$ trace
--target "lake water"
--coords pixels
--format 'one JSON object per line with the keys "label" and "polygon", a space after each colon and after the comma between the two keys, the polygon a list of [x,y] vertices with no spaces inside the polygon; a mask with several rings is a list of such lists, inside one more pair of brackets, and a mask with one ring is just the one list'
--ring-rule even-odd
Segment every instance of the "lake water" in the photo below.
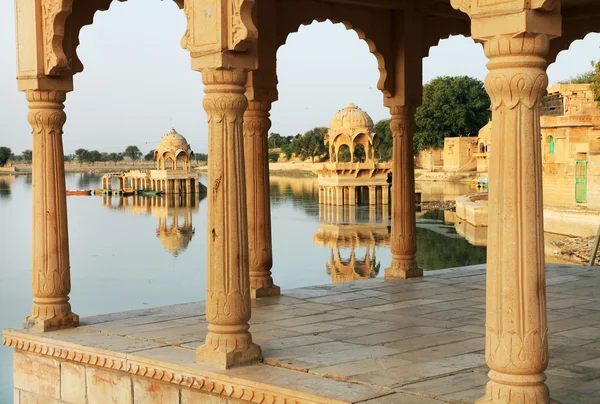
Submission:
{"label": "lake water", "polygon": [[[92,315],[201,300],[205,299],[205,248],[206,200],[195,198],[113,198],[91,196],[87,197],[68,197],[68,212],[72,287],[71,300],[73,311],[83,317]],[[389,212],[360,205],[354,209],[319,206],[315,179],[273,176],[271,180],[273,251],[273,276],[275,283],[284,289],[380,276],[391,261],[389,246]],[[31,176],[0,176],[0,241],[4,260],[0,270],[0,329],[20,327],[31,306],[30,278],[31,256]],[[417,239],[418,247],[417,261],[425,270],[485,263],[485,247],[474,247],[455,233],[454,226],[445,226],[437,215],[429,213],[418,219]],[[473,192],[467,184],[430,183],[417,185],[424,201],[454,199],[457,195]],[[0,403],[12,402],[12,350],[0,346]],[[100,175],[84,174],[67,174],[67,189],[91,189],[100,187]]]}

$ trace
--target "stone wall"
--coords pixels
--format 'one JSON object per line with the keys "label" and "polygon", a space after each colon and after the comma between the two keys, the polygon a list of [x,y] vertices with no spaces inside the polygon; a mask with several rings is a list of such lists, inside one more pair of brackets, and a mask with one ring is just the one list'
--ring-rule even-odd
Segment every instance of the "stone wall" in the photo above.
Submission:
{"label": "stone wall", "polygon": [[170,403],[177,404],[239,404],[243,401],[197,391],[192,388],[188,388],[137,376],[124,372],[110,370],[31,353],[15,349],[13,366],[14,374],[14,404],[138,404]]}
{"label": "stone wall", "polygon": [[429,171],[433,171],[438,168],[443,168],[443,148],[428,148],[428,149],[420,151],[417,155],[415,159],[415,164],[419,167],[425,169]]}
{"label": "stone wall", "polygon": [[477,167],[477,163],[473,155],[477,152],[477,138],[471,137],[456,137],[454,138],[445,138],[444,143],[444,150],[443,159],[444,171],[448,172],[467,171],[474,171]]}

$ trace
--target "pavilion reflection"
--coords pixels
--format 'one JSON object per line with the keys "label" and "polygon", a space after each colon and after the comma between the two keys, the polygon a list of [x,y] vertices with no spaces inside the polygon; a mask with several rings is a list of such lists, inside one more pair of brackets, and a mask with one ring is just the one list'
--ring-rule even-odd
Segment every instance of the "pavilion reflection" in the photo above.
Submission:
{"label": "pavilion reflection", "polygon": [[9,199],[11,196],[11,186],[12,184],[15,180],[15,176],[13,175],[0,175],[0,199]]}
{"label": "pavilion reflection", "polygon": [[382,215],[381,204],[378,209],[374,206],[360,208],[352,206],[319,205],[319,228],[312,238],[315,244],[328,247],[330,251],[329,260],[326,264],[326,269],[331,278],[333,283],[346,282],[373,278],[378,275],[381,263],[377,261],[376,252],[376,246],[390,246],[390,233],[388,225],[388,214]]}
{"label": "pavilion reflection", "polygon": [[166,251],[176,257],[187,248],[191,241],[195,232],[193,225],[193,214],[199,211],[199,202],[207,196],[196,193],[189,193],[185,194],[169,194],[148,197],[144,196],[116,197],[109,195],[102,195],[103,207],[112,210],[125,210],[136,215],[150,215],[157,218],[156,234]]}

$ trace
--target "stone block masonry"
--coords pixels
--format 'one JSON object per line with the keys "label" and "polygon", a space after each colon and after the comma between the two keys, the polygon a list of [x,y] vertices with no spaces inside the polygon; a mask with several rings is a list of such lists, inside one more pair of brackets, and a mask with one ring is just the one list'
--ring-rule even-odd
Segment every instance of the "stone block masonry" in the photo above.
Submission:
{"label": "stone block masonry", "polygon": [[237,404],[241,401],[178,386],[168,383],[136,376],[125,373],[49,357],[16,349],[14,355],[14,404],[179,404]]}

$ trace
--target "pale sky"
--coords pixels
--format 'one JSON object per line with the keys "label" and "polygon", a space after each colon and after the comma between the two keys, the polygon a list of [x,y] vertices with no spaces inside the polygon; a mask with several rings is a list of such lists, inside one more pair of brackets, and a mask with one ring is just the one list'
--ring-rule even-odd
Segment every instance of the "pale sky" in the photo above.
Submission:
{"label": "pale sky", "polygon": [[[206,116],[202,108],[203,87],[200,73],[191,70],[189,53],[180,47],[180,40],[185,30],[185,17],[172,1],[130,0],[124,3],[114,1],[109,11],[96,14],[94,25],[83,28],[78,52],[86,70],[75,77],[75,90],[67,95],[64,143],[66,155],[78,148],[96,149],[102,152],[120,152],[131,144],[137,145],[145,153],[154,148],[161,136],[174,127],[187,138],[196,152],[207,152],[207,133]],[[348,31],[340,24],[325,22],[301,28],[298,33],[292,34],[278,52],[279,101],[272,108],[272,131],[285,136],[302,133],[316,126],[327,126],[333,115],[352,101],[370,114],[375,121],[388,117],[388,110],[383,107],[383,96],[376,88],[378,73],[375,58],[353,31]],[[12,1],[2,0],[0,4],[0,48],[3,56],[0,60],[0,119],[1,124],[0,145],[9,147],[17,154],[32,147],[31,130],[26,120],[27,106],[24,94],[17,91],[14,37],[14,6]],[[424,83],[440,75],[467,75],[483,80],[487,74],[486,61],[481,46],[464,37],[453,37],[430,49],[430,56],[424,60]],[[573,43],[548,70],[551,84],[589,69],[589,61],[600,59],[600,34],[590,34],[585,40]]]}

